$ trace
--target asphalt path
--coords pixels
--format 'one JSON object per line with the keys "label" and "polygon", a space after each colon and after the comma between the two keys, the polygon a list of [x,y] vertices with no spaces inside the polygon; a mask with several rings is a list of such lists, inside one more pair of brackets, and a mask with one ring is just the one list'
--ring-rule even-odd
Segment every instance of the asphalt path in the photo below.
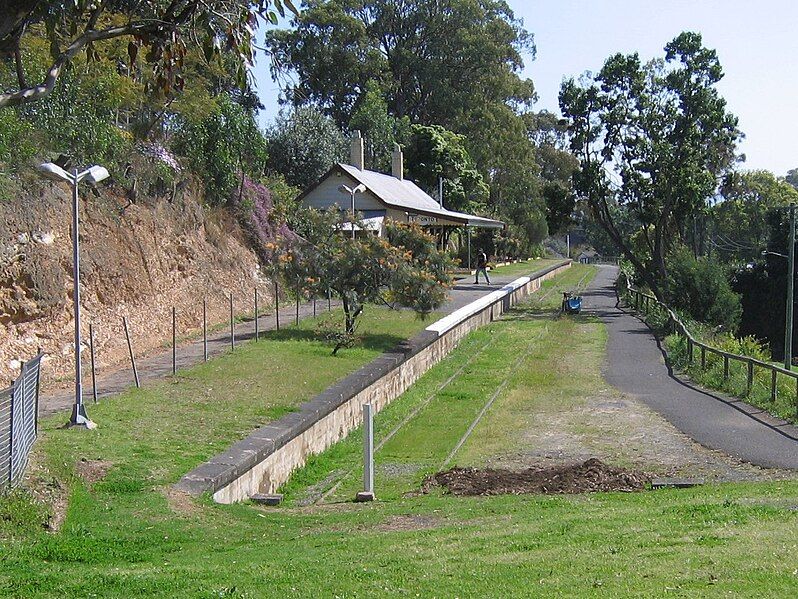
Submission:
{"label": "asphalt path", "polygon": [[740,400],[705,390],[680,377],[675,376],[666,363],[662,349],[647,325],[630,313],[618,307],[614,284],[618,274],[617,267],[601,266],[594,281],[584,294],[583,309],[598,316],[608,327],[607,357],[604,374],[607,382],[622,391],[637,398],[662,415],[678,429],[706,447],[724,452],[739,459],[762,467],[788,469],[798,469],[798,428],[773,417],[759,409],[746,404]]}

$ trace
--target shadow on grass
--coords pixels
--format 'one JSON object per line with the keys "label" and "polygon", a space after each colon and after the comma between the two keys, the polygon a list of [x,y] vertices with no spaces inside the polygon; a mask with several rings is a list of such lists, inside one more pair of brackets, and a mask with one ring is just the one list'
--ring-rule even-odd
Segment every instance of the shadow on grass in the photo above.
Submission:
{"label": "shadow on grass", "polygon": [[[261,333],[260,338],[264,340],[283,342],[290,341],[317,342],[329,346],[331,353],[334,346],[333,342],[327,340],[322,333],[314,330],[298,328],[291,326],[278,330],[272,330]],[[358,336],[353,348],[361,348],[381,352],[386,352],[396,348],[407,339],[403,337],[385,333],[366,333]],[[254,339],[254,334],[242,336],[242,340]]]}

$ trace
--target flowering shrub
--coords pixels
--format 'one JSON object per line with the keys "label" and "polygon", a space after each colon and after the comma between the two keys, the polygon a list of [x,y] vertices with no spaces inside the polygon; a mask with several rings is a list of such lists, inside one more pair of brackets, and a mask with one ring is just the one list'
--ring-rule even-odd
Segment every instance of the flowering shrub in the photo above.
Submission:
{"label": "flowering shrub", "polygon": [[391,303],[411,308],[422,316],[430,313],[445,301],[447,288],[451,281],[448,271],[453,264],[447,255],[437,250],[434,240],[416,225],[388,224],[388,239],[366,234],[353,240],[342,232],[342,215],[337,211],[321,212],[308,210],[296,221],[300,224],[297,236],[292,239],[281,237],[281,242],[276,248],[274,266],[290,287],[299,286],[302,293],[312,296],[324,296],[329,290],[341,300],[344,313],[344,325],[342,333],[333,337],[335,341],[334,355],[341,348],[350,344],[355,332],[357,321],[367,303]]}
{"label": "flowering shrub", "polygon": [[262,261],[267,264],[272,262],[276,256],[277,243],[280,239],[290,242],[294,240],[295,236],[282,219],[275,214],[271,192],[265,185],[252,181],[249,177],[244,176],[241,189],[234,192],[231,202],[242,226],[254,245]]}

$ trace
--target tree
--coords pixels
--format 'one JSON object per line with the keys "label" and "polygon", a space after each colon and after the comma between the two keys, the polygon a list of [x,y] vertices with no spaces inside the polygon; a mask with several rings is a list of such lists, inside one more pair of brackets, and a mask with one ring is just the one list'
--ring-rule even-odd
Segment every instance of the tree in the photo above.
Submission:
{"label": "tree", "polygon": [[348,144],[343,134],[332,120],[312,106],[296,108],[288,114],[280,113],[275,124],[267,133],[270,156],[268,165],[270,169],[283,175],[289,184],[301,188],[305,188],[320,179],[332,165],[343,160],[346,156]]}
{"label": "tree", "polygon": [[[97,42],[125,37],[129,39],[128,52],[131,70],[141,50],[145,50],[144,59],[153,66],[153,86],[168,91],[182,88],[183,80],[180,71],[187,49],[187,40],[196,41],[202,46],[207,60],[219,55],[223,48],[236,56],[238,80],[244,86],[247,77],[246,64],[253,56],[254,29],[260,17],[276,23],[276,13],[285,15],[284,6],[297,13],[291,0],[212,0],[201,2],[186,0],[143,0],[139,1],[83,0],[60,0],[49,2],[10,0],[0,10],[0,56],[14,60],[17,77],[16,85],[0,92],[0,107],[39,100],[49,95],[64,70],[78,54],[85,51],[89,57],[95,56]],[[47,35],[51,50],[51,63],[36,83],[30,83],[20,46],[25,36]]]}
{"label": "tree", "polygon": [[410,134],[410,121],[408,117],[396,118],[389,114],[387,104],[377,83],[370,80],[366,87],[366,91],[360,99],[349,123],[349,130],[353,131],[358,130],[363,134],[365,145],[365,160],[367,168],[380,172],[391,172],[392,156],[395,144],[404,145]]}
{"label": "tree", "polygon": [[798,190],[798,168],[795,168],[788,171],[786,176],[784,180],[794,188]]}
{"label": "tree", "polygon": [[288,101],[294,105],[315,103],[342,127],[347,126],[370,81],[378,83],[392,115],[426,124],[438,123],[456,131],[476,111],[489,104],[512,104],[530,106],[535,96],[531,81],[521,79],[518,74],[523,68],[523,53],[534,53],[533,39],[503,0],[372,0],[368,2],[354,2],[350,0],[308,0],[303,11],[294,18],[291,29],[270,31],[267,37],[267,45],[273,57],[273,72],[276,78],[294,75],[284,89]]}
{"label": "tree", "polygon": [[[726,110],[726,103],[715,88],[723,74],[715,51],[703,47],[700,34],[685,32],[665,46],[665,58],[644,65],[637,54],[610,56],[597,76],[585,76],[582,85],[571,79],[563,83],[560,93],[561,112],[568,120],[572,149],[581,164],[575,179],[575,188],[588,202],[593,215],[655,293],[662,296],[662,282],[667,279],[667,255],[676,242],[683,242],[693,217],[705,210],[707,200],[716,190],[719,179],[733,162],[736,142],[740,136],[736,118]],[[637,252],[619,230],[613,218],[613,205],[626,207],[638,221],[646,252]]]}
{"label": "tree", "polygon": [[747,263],[759,259],[768,242],[770,229],[767,219],[767,213],[775,208],[798,202],[798,191],[783,180],[779,180],[769,171],[760,170],[741,173],[730,173],[725,179],[720,189],[723,199],[709,210],[710,245],[720,258],[727,262],[740,262]]}
{"label": "tree", "polygon": [[208,203],[212,205],[224,204],[233,197],[234,190],[238,193],[238,202],[243,189],[245,174],[258,179],[263,174],[268,153],[265,139],[256,122],[253,114],[226,96],[221,96],[217,101],[218,108],[202,121],[195,123],[187,123],[178,136],[177,149],[188,157],[193,170],[198,173],[205,183],[205,192]]}
{"label": "tree", "polygon": [[438,196],[439,180],[443,179],[443,188],[446,207],[453,210],[476,210],[481,209],[490,192],[480,173],[476,170],[465,145],[466,141],[464,137],[439,126],[412,125],[409,142],[405,150],[407,158],[407,176],[433,196]]}
{"label": "tree", "polygon": [[287,285],[313,296],[325,295],[329,290],[341,299],[344,315],[344,327],[337,336],[333,354],[353,341],[358,320],[367,303],[385,303],[411,308],[422,316],[430,313],[445,301],[447,288],[451,281],[448,271],[453,265],[444,253],[438,251],[434,240],[417,226],[394,223],[388,224],[388,239],[367,235],[352,240],[341,232],[343,222],[349,219],[335,211],[324,212],[305,210],[297,228],[298,238],[271,246],[276,254],[275,266]]}

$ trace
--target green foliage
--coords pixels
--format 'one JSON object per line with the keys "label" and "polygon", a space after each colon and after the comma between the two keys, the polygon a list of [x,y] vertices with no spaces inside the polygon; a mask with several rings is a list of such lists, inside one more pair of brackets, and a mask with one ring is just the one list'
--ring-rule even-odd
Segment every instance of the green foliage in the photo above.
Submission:
{"label": "green foliage", "polygon": [[275,125],[267,132],[269,152],[268,166],[271,171],[281,174],[290,185],[303,189],[319,180],[335,163],[343,161],[347,153],[348,144],[343,134],[332,120],[313,107],[300,107],[287,114],[281,114],[277,117]]}
{"label": "green foliage", "polygon": [[731,288],[725,267],[708,258],[695,258],[689,249],[683,247],[676,250],[670,257],[667,284],[667,303],[673,308],[686,311],[696,320],[719,326],[730,332],[736,331],[742,312],[740,298]]}
{"label": "green foliage", "polygon": [[[58,0],[50,2],[28,2],[14,0],[0,19],[0,53],[7,56],[14,55],[22,75],[12,81],[4,81],[0,95],[0,107],[38,101],[48,96],[53,90],[59,76],[83,52],[89,60],[100,60],[100,53],[97,46],[125,39],[127,44],[124,68],[133,73],[148,75],[147,84],[150,90],[168,96],[184,87],[183,67],[190,45],[200,47],[207,61],[221,59],[223,47],[227,56],[232,58],[230,68],[240,85],[245,88],[247,80],[246,66],[254,57],[254,36],[259,17],[276,23],[278,13],[284,15],[284,6],[296,12],[291,0],[264,0],[241,2],[237,0],[212,0],[200,3],[189,0],[142,0],[134,2],[97,2],[90,0]],[[25,73],[28,62],[16,50],[38,36],[49,46],[50,57],[42,72]],[[148,65],[145,69],[136,68],[142,61]]]}
{"label": "green foliage", "polygon": [[415,124],[411,126],[411,135],[406,149],[408,177],[433,196],[437,196],[439,178],[444,178],[444,204],[446,208],[458,211],[477,211],[482,207],[490,191],[475,167],[467,150],[465,137],[437,125],[429,126]]}
{"label": "green foliage", "polygon": [[433,238],[424,233],[417,225],[391,224],[388,230],[390,241],[367,233],[352,240],[342,229],[345,221],[342,214],[333,210],[325,212],[307,209],[295,229],[300,239],[285,236],[279,245],[271,246],[275,253],[275,268],[287,286],[309,296],[322,297],[330,291],[341,299],[345,318],[343,330],[335,345],[333,353],[350,343],[360,317],[367,303],[385,302],[411,308],[424,317],[446,300],[446,289],[451,280],[448,272],[453,265],[447,255],[438,251]]}
{"label": "green foliage", "polygon": [[243,184],[243,176],[248,175],[256,179],[263,175],[268,154],[266,142],[252,114],[228,97],[217,98],[218,109],[207,118],[199,122],[186,124],[179,134],[176,145],[177,150],[187,157],[192,168],[202,179],[205,184],[206,201],[211,205],[221,205],[227,202]]}
{"label": "green foliage", "polygon": [[727,262],[745,263],[759,259],[768,242],[770,232],[766,214],[775,208],[798,202],[798,191],[786,182],[778,179],[771,172],[760,170],[741,173],[732,173],[727,176],[721,188],[723,200],[711,208],[709,212],[711,247],[721,259]]}
{"label": "green foliage", "polygon": [[292,72],[295,82],[285,89],[289,101],[296,105],[308,102],[318,105],[342,127],[348,125],[370,81],[378,83],[391,114],[425,124],[438,123],[455,130],[483,106],[508,104],[530,105],[535,98],[532,82],[518,77],[523,65],[522,54],[535,52],[532,38],[505,2],[496,0],[476,2],[469,0],[421,0],[414,2],[396,2],[392,0],[375,0],[365,3],[346,0],[309,0],[301,13],[294,18],[292,29],[270,31],[267,35],[267,45],[274,56],[275,73]]}
{"label": "green foliage", "polygon": [[[658,292],[667,275],[667,257],[673,245],[685,242],[694,216],[704,210],[707,199],[715,192],[719,178],[733,162],[736,143],[740,136],[736,118],[726,110],[726,103],[716,88],[723,74],[715,51],[703,47],[701,36],[694,33],[682,33],[665,46],[665,59],[643,64],[637,54],[611,56],[597,74],[579,83],[571,79],[563,83],[560,93],[560,104],[563,115],[568,119],[572,150],[580,159],[580,170],[575,179],[576,191],[587,199],[593,216],[654,291]],[[615,225],[611,208],[615,203],[628,209],[644,231],[650,261],[636,251]]]}
{"label": "green foliage", "polygon": [[37,150],[31,139],[33,128],[30,122],[20,117],[17,111],[10,109],[0,111],[0,165],[6,165],[14,169],[23,164],[35,155]]}
{"label": "green foliage", "polygon": [[355,108],[348,128],[353,131],[358,130],[362,133],[365,143],[365,158],[366,168],[380,172],[390,172],[393,148],[395,144],[404,145],[410,135],[410,122],[409,117],[395,118],[389,114],[387,104],[377,83],[369,80],[366,90]]}

